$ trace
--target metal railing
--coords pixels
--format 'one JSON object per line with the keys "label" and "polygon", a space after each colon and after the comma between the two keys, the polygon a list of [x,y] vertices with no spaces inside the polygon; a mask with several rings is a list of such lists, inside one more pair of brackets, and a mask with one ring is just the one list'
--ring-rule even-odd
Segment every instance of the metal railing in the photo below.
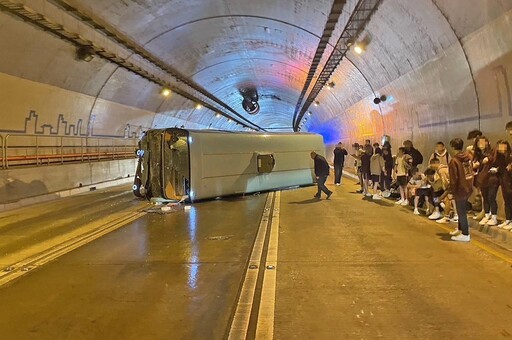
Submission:
{"label": "metal railing", "polygon": [[17,167],[39,166],[57,164],[79,163],[106,160],[127,159],[136,157],[135,152],[137,148],[138,139],[98,137],[51,136],[45,135],[25,135],[9,134],[7,135],[0,135],[1,160],[0,164],[2,169]]}

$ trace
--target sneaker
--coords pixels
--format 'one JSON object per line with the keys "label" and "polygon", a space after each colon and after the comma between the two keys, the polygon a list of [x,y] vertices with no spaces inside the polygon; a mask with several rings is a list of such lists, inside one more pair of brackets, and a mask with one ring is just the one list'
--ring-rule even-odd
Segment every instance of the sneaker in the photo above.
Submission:
{"label": "sneaker", "polygon": [[332,191],[328,193],[326,197],[326,198],[328,201],[333,193]]}
{"label": "sneaker", "polygon": [[337,183],[334,185],[339,186],[340,186],[340,183]]}
{"label": "sneaker", "polygon": [[374,194],[372,197],[373,200],[380,200],[383,198],[378,194]]}
{"label": "sneaker", "polygon": [[488,220],[486,224],[488,226],[494,226],[498,225],[497,219],[495,215],[491,217],[492,218]]}
{"label": "sneaker", "polygon": [[391,193],[391,192],[387,190],[385,191],[384,191],[382,196],[386,198],[390,197]]}
{"label": "sneaker", "polygon": [[450,220],[450,222],[452,222],[457,223],[459,219],[458,215],[454,215]]}
{"label": "sneaker", "polygon": [[366,195],[365,193],[366,197],[370,197],[373,195],[370,193],[366,193]]}
{"label": "sneaker", "polygon": [[485,217],[485,213],[486,212],[482,211],[480,212],[472,218],[475,220],[480,220]]}
{"label": "sneaker", "polygon": [[413,213],[416,215],[420,215],[420,213],[417,208],[413,210],[415,211]]}
{"label": "sneaker", "polygon": [[443,217],[435,221],[438,223],[443,224],[451,222],[449,221],[451,220],[447,217]]}
{"label": "sneaker", "polygon": [[441,213],[437,210],[436,210],[429,216],[427,217],[431,220],[436,220],[442,217]]}
{"label": "sneaker", "polygon": [[399,200],[395,202],[395,204],[400,205],[403,201],[404,200],[400,199]]}
{"label": "sneaker", "polygon": [[313,196],[315,197],[313,198],[320,199],[321,197],[321,196],[317,194]]}
{"label": "sneaker", "polygon": [[404,206],[408,206],[409,205],[407,200],[406,200],[402,201],[403,202],[399,205]]}
{"label": "sneaker", "polygon": [[488,220],[489,222],[490,216],[485,215],[481,220],[479,223],[479,225],[483,225],[487,224]]}
{"label": "sneaker", "polygon": [[452,235],[450,236],[455,236],[460,234],[462,232],[457,228],[456,228],[448,234]]}
{"label": "sneaker", "polygon": [[466,235],[461,234],[454,236],[453,237],[452,235],[451,240],[456,241],[465,242],[469,242],[470,240],[470,235]]}
{"label": "sneaker", "polygon": [[497,228],[503,228],[510,224],[510,221],[509,220],[505,220],[504,222],[498,225],[497,224]]}
{"label": "sneaker", "polygon": [[512,224],[508,224],[502,228],[505,230],[511,230],[512,232]]}

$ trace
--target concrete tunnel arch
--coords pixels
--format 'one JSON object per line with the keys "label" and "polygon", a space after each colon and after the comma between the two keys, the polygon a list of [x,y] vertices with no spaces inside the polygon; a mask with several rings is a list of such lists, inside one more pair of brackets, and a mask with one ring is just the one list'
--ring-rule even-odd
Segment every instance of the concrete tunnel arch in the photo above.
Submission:
{"label": "concrete tunnel arch", "polygon": [[[337,67],[331,78],[336,85],[332,90],[323,89],[316,98],[321,105],[309,108],[312,113],[301,130],[321,133],[328,147],[339,141],[350,143],[369,138],[377,141],[385,133],[391,136],[395,148],[405,139],[411,139],[422,152],[427,153],[437,140],[447,141],[457,135],[464,137],[468,130],[480,127],[493,141],[504,134],[504,125],[512,116],[512,95],[509,78],[512,61],[512,41],[511,30],[512,2],[507,0],[383,0],[360,35],[368,44],[362,56],[350,51]],[[333,1],[312,1],[302,0],[249,2],[220,0],[167,3],[154,7],[142,2],[62,0],[44,1],[25,0],[23,6],[150,72],[198,98],[202,96],[89,25],[68,9],[73,8],[147,50],[232,108],[243,117],[264,128],[274,129],[291,128],[293,113]],[[76,60],[74,45],[15,16],[5,6],[18,2],[5,0],[0,11],[0,100],[2,104],[0,134],[49,134],[52,127],[58,135],[111,136],[136,136],[141,130],[153,127],[176,126],[241,130],[241,126],[217,117],[214,110],[196,108],[196,102],[176,94],[164,99],[160,94],[161,86],[98,56],[89,62]],[[260,114],[251,117],[241,109],[240,84],[254,84],[263,95]],[[317,77],[342,30],[342,24],[337,24],[316,73]],[[372,103],[375,95],[385,95],[389,98],[379,106]],[[354,2],[348,1],[343,11],[348,12]],[[347,19],[345,12],[338,23]]]}

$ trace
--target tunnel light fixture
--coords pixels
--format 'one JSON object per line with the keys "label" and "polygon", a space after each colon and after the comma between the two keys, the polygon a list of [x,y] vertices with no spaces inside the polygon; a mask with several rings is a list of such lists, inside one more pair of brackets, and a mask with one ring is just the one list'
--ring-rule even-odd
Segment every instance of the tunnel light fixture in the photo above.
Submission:
{"label": "tunnel light fixture", "polygon": [[195,105],[195,109],[198,110],[202,109],[203,106],[199,103],[198,103]]}
{"label": "tunnel light fixture", "polygon": [[77,60],[88,62],[92,61],[92,60],[94,57],[94,53],[93,49],[89,46],[81,46],[76,49],[75,56]]}
{"label": "tunnel light fixture", "polygon": [[221,114],[220,113],[216,113],[215,116],[216,118],[220,118],[221,116]]}
{"label": "tunnel light fixture", "polygon": [[354,52],[360,55],[361,54],[364,52],[364,47],[360,44],[355,44],[354,47]]}
{"label": "tunnel light fixture", "polygon": [[326,87],[328,87],[326,88],[330,90],[333,89],[335,87],[335,83],[332,81],[328,83],[327,83]]}
{"label": "tunnel light fixture", "polygon": [[167,97],[171,94],[171,90],[167,88],[163,88],[161,91],[161,94],[166,97]]}
{"label": "tunnel light fixture", "polygon": [[317,100],[315,101],[314,102],[314,106],[319,106],[320,104],[321,103]]}
{"label": "tunnel light fixture", "polygon": [[310,111],[308,111],[308,115],[311,116],[312,114],[312,112]]}

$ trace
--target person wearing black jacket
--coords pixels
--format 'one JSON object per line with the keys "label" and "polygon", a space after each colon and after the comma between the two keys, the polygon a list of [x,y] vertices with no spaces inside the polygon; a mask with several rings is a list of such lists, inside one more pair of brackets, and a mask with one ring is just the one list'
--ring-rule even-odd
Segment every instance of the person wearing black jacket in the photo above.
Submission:
{"label": "person wearing black jacket", "polygon": [[336,146],[334,150],[334,159],[335,181],[335,185],[339,186],[341,183],[341,178],[342,176],[345,159],[345,157],[349,154],[343,146],[343,143],[339,142]]}
{"label": "person wearing black jacket", "polygon": [[314,170],[317,181],[317,185],[318,189],[317,193],[314,197],[320,200],[321,196],[321,192],[323,192],[327,195],[326,199],[329,199],[332,193],[325,185],[326,180],[329,175],[329,165],[325,158],[319,155],[315,152],[311,152],[310,156],[314,161]]}
{"label": "person wearing black jacket", "polygon": [[421,164],[423,163],[423,157],[420,151],[415,148],[414,147],[412,141],[408,140],[407,140],[403,142],[403,147],[404,145],[406,152],[404,152],[412,157],[412,168],[417,167]]}

